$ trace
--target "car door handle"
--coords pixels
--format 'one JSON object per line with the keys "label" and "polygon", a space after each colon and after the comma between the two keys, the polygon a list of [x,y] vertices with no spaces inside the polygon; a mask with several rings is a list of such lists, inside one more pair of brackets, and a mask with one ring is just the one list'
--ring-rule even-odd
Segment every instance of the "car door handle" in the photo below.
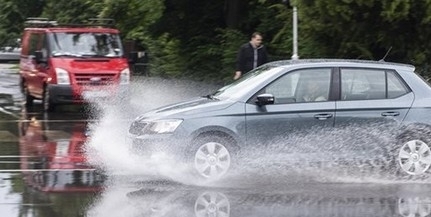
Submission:
{"label": "car door handle", "polygon": [[319,120],[325,120],[334,116],[331,114],[317,114],[313,116],[315,117],[313,118],[315,118]]}
{"label": "car door handle", "polygon": [[390,116],[398,116],[401,114],[398,112],[382,112],[381,115],[385,117]]}

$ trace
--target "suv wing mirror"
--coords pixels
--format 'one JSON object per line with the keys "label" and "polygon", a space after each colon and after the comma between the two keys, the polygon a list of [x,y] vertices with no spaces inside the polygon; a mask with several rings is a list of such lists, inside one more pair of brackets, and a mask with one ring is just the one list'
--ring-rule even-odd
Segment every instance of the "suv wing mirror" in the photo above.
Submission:
{"label": "suv wing mirror", "polygon": [[138,53],[136,52],[130,52],[128,58],[129,63],[133,64],[137,62],[138,58]]}
{"label": "suv wing mirror", "polygon": [[272,94],[266,93],[265,94],[261,94],[257,96],[256,103],[257,105],[261,106],[265,105],[274,104],[275,98]]}
{"label": "suv wing mirror", "polygon": [[43,52],[41,51],[35,51],[35,60],[37,64],[43,63],[47,63],[46,57],[45,59],[43,56]]}

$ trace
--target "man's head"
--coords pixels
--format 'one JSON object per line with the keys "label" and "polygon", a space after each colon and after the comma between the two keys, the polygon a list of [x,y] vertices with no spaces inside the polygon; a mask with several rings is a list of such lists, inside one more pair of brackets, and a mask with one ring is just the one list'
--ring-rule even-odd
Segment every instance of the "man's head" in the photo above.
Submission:
{"label": "man's head", "polygon": [[261,46],[263,38],[261,34],[262,33],[256,32],[252,34],[250,42],[254,47],[258,47]]}

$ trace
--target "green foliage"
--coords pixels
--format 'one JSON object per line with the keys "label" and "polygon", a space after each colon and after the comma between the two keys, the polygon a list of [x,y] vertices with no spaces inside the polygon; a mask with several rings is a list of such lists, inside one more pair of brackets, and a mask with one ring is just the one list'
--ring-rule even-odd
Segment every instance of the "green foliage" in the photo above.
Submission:
{"label": "green foliage", "polygon": [[428,41],[431,35],[431,0],[291,0],[288,6],[281,0],[226,0],[222,1],[194,0],[77,0],[70,1],[38,0],[0,0],[0,20],[0,46],[13,44],[21,34],[24,21],[27,17],[35,17],[42,16],[62,22],[80,22],[95,17],[115,19],[124,40],[133,40],[150,55],[151,74],[174,77],[188,77],[201,80],[214,80],[227,83],[232,78],[237,52],[241,44],[247,42],[251,33],[258,31],[263,33],[265,44],[272,60],[289,59],[292,53],[292,5],[297,5],[299,16],[299,54],[301,58],[346,58],[378,60],[383,57],[391,46],[392,50],[385,60],[415,64],[422,75],[431,76],[428,70],[430,65],[431,45]]}
{"label": "green foliage", "polygon": [[30,1],[24,0],[0,0],[0,6],[1,4],[0,13],[0,20],[3,20],[0,23],[0,46],[17,46],[16,39],[21,37],[22,30],[24,26],[24,22],[27,17],[32,17],[39,16],[42,11],[43,7],[43,0],[34,0]]}
{"label": "green foliage", "polygon": [[[101,4],[104,0],[82,0],[64,1],[66,0],[58,1],[51,0],[46,2],[42,15],[42,16],[51,20],[55,20],[60,23],[82,23],[87,21],[88,19],[97,17],[98,11],[100,10]],[[67,10],[64,9],[67,8]]]}
{"label": "green foliage", "polygon": [[[372,59],[377,60],[382,58],[391,46],[392,50],[385,60],[415,64],[420,70],[431,61],[427,58],[430,54],[431,45],[428,41],[428,37],[431,33],[428,27],[430,19],[430,12],[431,2],[428,0],[413,1],[397,0],[327,0],[306,0],[299,1],[300,15],[300,38],[305,38],[308,42],[313,43],[315,48],[319,49],[318,57],[354,58],[363,59]],[[304,56],[316,57],[309,46],[305,50],[302,46],[300,52]]]}
{"label": "green foliage", "polygon": [[154,41],[154,43],[148,43],[148,47],[151,51],[152,69],[152,73],[156,75],[162,76],[175,77],[181,77],[182,72],[186,70],[185,66],[185,62],[182,58],[180,47],[180,41],[169,36],[169,34],[163,34]]}

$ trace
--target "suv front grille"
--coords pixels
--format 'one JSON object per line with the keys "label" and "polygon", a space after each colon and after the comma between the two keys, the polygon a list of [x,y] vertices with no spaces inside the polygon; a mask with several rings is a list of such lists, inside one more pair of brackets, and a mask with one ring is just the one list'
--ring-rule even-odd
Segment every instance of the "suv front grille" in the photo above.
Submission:
{"label": "suv front grille", "polygon": [[74,75],[76,83],[77,84],[81,86],[87,86],[108,85],[113,84],[115,81],[116,74],[112,73],[112,74],[105,73],[101,74],[85,73],[75,73]]}

